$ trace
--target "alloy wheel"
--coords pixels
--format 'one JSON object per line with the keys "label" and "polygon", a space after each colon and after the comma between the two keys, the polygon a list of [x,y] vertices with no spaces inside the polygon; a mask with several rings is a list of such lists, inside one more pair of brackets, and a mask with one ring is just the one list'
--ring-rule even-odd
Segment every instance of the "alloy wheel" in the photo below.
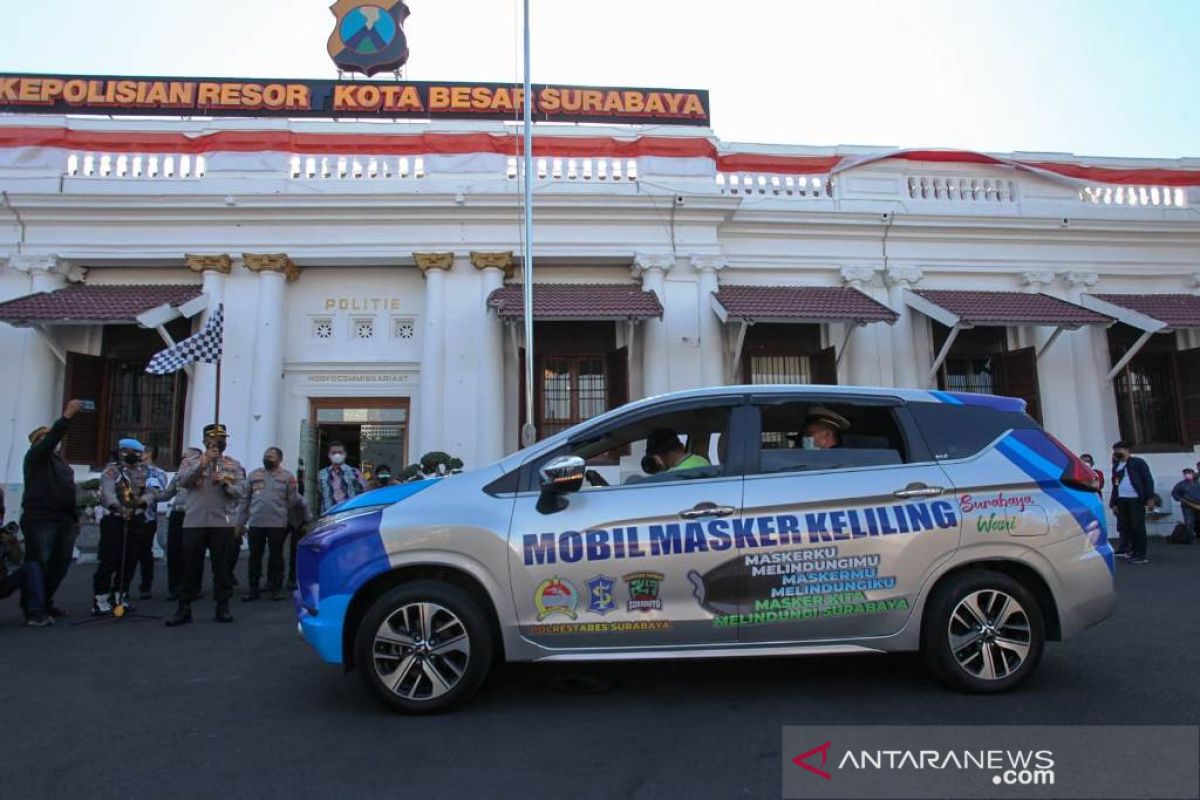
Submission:
{"label": "alloy wheel", "polygon": [[1030,621],[1025,609],[1014,597],[1000,590],[986,589],[971,592],[956,605],[951,615],[948,628],[950,648],[960,668],[973,676],[985,680],[1001,680],[1015,673],[1028,658],[1032,640]]}
{"label": "alloy wheel", "polygon": [[386,618],[375,633],[373,647],[374,667],[379,678],[391,692],[409,701],[427,701],[436,699],[450,691],[459,683],[470,661],[471,645],[467,631],[461,619],[449,609],[435,603],[417,602],[403,605]]}

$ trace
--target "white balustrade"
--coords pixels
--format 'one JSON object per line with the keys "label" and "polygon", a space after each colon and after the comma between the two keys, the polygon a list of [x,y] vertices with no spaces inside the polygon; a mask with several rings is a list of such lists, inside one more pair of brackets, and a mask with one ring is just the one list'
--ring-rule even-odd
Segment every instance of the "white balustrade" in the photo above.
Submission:
{"label": "white balustrade", "polygon": [[[534,158],[534,171],[538,180],[547,181],[577,181],[590,183],[611,181],[616,182],[637,180],[638,172],[635,160],[605,157],[581,158],[547,157]],[[515,157],[507,157],[505,175],[508,180],[514,180],[519,177],[522,159]]]}
{"label": "white balustrade", "polygon": [[1016,182],[1008,179],[969,177],[910,175],[907,179],[907,195],[909,199],[947,202],[1016,203],[1018,199]]}
{"label": "white balustrade", "polygon": [[322,180],[367,181],[422,178],[425,174],[424,157],[370,156],[342,156],[332,155],[314,156],[292,155],[289,160],[289,176],[296,180]]}
{"label": "white balustrade", "polygon": [[718,173],[714,179],[721,194],[740,195],[754,195],[822,199],[832,198],[835,184],[829,175],[788,175],[745,173]]}
{"label": "white balustrade", "polygon": [[1088,185],[1079,190],[1078,196],[1082,202],[1097,205],[1135,207],[1144,206],[1174,207],[1181,208],[1188,206],[1187,194],[1182,187],[1137,186],[1115,185]]}
{"label": "white balustrade", "polygon": [[170,154],[118,154],[98,152],[70,152],[66,159],[65,174],[71,177],[120,179],[159,179],[163,180],[196,179],[204,177],[206,169],[206,161],[204,155]]}

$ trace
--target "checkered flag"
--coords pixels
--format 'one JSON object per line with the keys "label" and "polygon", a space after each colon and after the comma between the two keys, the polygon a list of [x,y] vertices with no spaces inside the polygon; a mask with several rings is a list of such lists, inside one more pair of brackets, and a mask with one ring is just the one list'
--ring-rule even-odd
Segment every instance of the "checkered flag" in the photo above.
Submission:
{"label": "checkered flag", "polygon": [[177,372],[187,364],[195,362],[218,363],[222,357],[223,335],[223,303],[211,313],[203,329],[198,333],[156,354],[151,360],[146,368],[146,372],[161,375]]}

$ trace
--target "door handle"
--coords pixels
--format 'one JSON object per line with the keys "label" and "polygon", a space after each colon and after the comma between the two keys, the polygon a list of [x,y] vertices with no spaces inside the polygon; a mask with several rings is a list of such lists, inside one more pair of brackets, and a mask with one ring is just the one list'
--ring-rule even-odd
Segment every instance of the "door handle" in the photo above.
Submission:
{"label": "door handle", "polygon": [[944,487],[936,486],[930,486],[920,483],[915,483],[908,486],[904,489],[893,492],[893,495],[898,498],[930,497],[939,496],[945,491]]}
{"label": "door handle", "polygon": [[720,505],[710,502],[701,502],[691,509],[687,509],[679,512],[678,516],[685,519],[696,519],[706,517],[723,517],[732,515],[736,510],[733,506]]}

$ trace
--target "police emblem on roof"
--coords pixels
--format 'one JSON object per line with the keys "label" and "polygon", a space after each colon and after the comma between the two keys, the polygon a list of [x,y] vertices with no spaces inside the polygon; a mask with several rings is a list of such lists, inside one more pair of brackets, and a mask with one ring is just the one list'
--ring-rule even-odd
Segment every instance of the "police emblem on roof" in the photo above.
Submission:
{"label": "police emblem on roof", "polygon": [[409,52],[403,24],[411,12],[403,0],[338,0],[330,9],[337,19],[327,45],[330,56],[339,69],[350,72],[358,72],[369,76],[398,69],[406,63]]}

